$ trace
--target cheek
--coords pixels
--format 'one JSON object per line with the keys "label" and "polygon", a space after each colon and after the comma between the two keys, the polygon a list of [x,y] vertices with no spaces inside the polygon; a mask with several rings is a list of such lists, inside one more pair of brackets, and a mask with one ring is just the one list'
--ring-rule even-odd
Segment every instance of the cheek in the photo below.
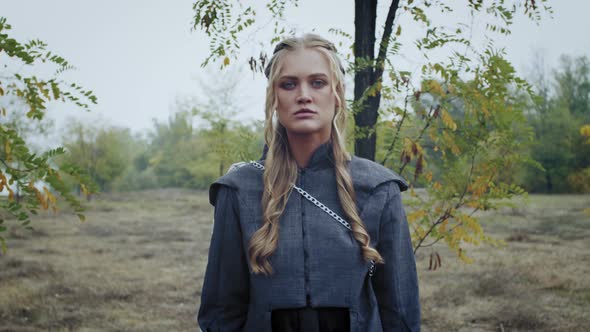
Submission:
{"label": "cheek", "polygon": [[322,104],[322,108],[324,108],[330,112],[328,113],[334,113],[337,105],[337,100],[333,93],[330,92],[322,96],[321,100]]}
{"label": "cheek", "polygon": [[276,99],[277,107],[277,111],[279,111],[288,108],[288,98],[289,96],[284,93],[277,93]]}

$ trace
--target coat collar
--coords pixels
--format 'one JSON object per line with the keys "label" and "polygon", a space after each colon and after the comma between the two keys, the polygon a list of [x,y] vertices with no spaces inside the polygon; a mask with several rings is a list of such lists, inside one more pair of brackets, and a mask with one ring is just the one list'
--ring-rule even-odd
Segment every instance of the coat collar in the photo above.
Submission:
{"label": "coat collar", "polygon": [[[308,163],[308,165],[304,168],[299,170],[318,170],[333,167],[334,163],[333,158],[333,153],[331,140],[319,146],[313,153]],[[261,160],[265,160],[268,150],[268,148],[265,144],[262,155]]]}

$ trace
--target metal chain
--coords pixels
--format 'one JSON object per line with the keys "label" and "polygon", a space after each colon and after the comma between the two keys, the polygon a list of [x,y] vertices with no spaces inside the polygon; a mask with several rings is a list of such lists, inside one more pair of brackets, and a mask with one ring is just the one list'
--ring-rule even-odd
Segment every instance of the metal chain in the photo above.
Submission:
{"label": "metal chain", "polygon": [[[298,192],[305,198],[312,203],[325,212],[342,225],[352,232],[352,228],[349,223],[318,200],[310,194],[301,188],[293,184],[294,189]],[[375,263],[372,259],[370,262],[371,264],[369,268],[369,276],[373,276],[375,269]],[[254,161],[250,161],[250,164],[259,169],[264,171],[265,167],[261,164]]]}

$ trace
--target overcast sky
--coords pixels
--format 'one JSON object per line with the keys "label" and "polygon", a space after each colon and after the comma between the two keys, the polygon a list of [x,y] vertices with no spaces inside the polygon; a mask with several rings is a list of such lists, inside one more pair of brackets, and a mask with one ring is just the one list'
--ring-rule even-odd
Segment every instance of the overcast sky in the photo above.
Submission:
{"label": "overcast sky", "polygon": [[[206,70],[199,66],[208,53],[208,42],[201,31],[191,32],[192,0],[103,0],[99,1],[63,0],[0,0],[0,16],[4,16],[13,27],[10,35],[22,41],[37,38],[48,43],[49,48],[69,60],[78,69],[68,73],[64,77],[94,91],[99,99],[99,105],[93,107],[93,111],[83,116],[86,120],[91,119],[131,128],[137,131],[152,127],[152,119],[164,120],[176,109],[175,102],[180,96],[200,96],[198,80],[215,82],[210,74],[216,67]],[[518,17],[512,29],[512,35],[496,41],[495,46],[505,46],[509,58],[519,71],[524,71],[535,53],[543,52],[547,66],[554,67],[560,54],[590,55],[590,39],[586,36],[590,28],[590,1],[570,0],[566,1],[548,1],[554,9],[553,19],[544,19],[539,27],[523,17]],[[353,34],[354,0],[327,0],[321,1],[301,0],[298,8],[290,12],[288,19],[294,23],[299,33],[314,30],[328,37],[327,28],[338,27]],[[242,118],[263,119],[264,80],[259,76],[256,80],[247,69],[240,76],[240,91],[237,97]],[[83,112],[55,104],[49,112],[59,125],[69,116]],[[388,3],[381,2],[382,16]],[[449,19],[449,25],[453,22],[454,17]],[[268,39],[257,42],[268,43]]]}

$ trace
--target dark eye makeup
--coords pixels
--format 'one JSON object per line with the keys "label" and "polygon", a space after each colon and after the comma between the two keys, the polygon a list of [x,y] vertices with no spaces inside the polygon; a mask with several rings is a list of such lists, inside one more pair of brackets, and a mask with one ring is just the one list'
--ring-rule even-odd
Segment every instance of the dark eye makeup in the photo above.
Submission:
{"label": "dark eye makeup", "polygon": [[328,84],[327,83],[325,80],[319,79],[314,79],[311,84],[312,86],[316,88],[320,88]]}
{"label": "dark eye makeup", "polygon": [[[291,90],[295,88],[297,86],[298,82],[294,80],[286,80],[279,83],[279,87],[286,90]],[[310,85],[314,88],[321,88],[329,84],[327,81],[323,79],[319,79],[315,78],[310,81]]]}
{"label": "dark eye makeup", "polygon": [[291,89],[295,88],[296,84],[294,81],[284,81],[280,83],[279,86],[280,87],[287,90],[291,90]]}

